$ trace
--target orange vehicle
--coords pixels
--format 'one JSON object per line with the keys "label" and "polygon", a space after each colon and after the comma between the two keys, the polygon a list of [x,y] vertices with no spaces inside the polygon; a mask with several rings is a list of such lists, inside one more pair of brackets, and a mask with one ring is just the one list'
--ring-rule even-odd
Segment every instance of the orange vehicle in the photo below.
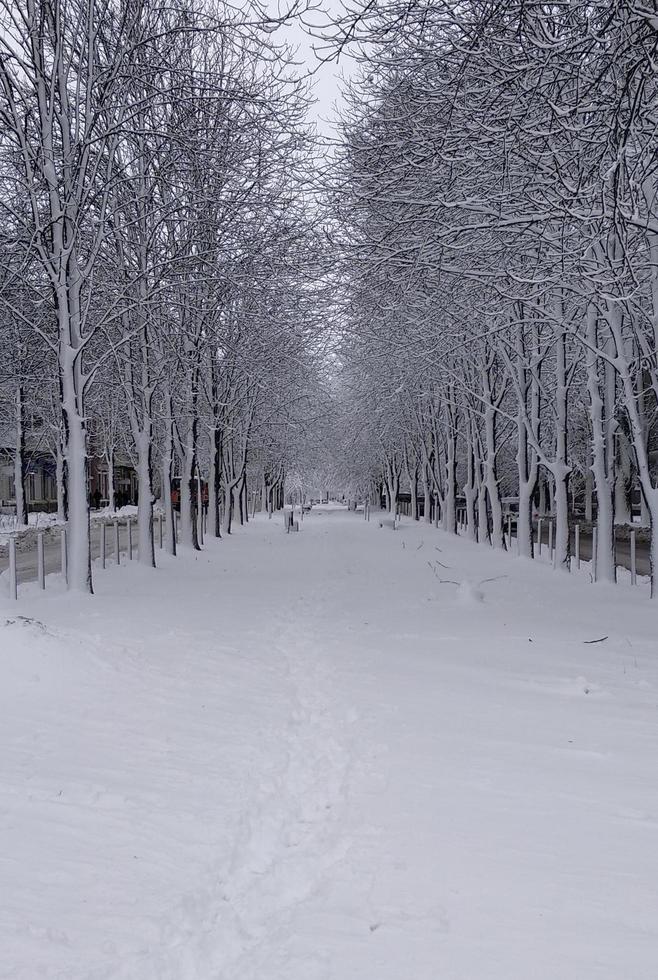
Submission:
{"label": "orange vehicle", "polygon": [[[180,511],[180,488],[181,482],[180,478],[173,478],[171,485],[171,499],[174,510]],[[207,482],[202,480],[201,483],[201,493],[202,505],[205,512],[208,508],[209,496],[208,486]],[[198,481],[194,478],[193,485],[194,500],[196,503],[198,491]]]}

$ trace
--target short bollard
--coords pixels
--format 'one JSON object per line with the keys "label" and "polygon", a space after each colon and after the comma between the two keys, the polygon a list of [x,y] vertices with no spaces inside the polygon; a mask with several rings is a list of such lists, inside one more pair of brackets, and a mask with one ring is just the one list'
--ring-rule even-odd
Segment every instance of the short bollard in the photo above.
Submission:
{"label": "short bollard", "polygon": [[132,534],[132,522],[129,517],[127,520],[127,536],[128,552],[128,556],[129,560],[133,560]]}
{"label": "short bollard", "polygon": [[580,526],[578,523],[575,527],[575,556],[576,568],[580,570]]}
{"label": "short bollard", "polygon": [[106,566],[106,523],[103,521],[101,524],[101,565],[104,570]]}
{"label": "short bollard", "polygon": [[163,547],[163,518],[162,514],[158,515],[159,537],[159,548],[162,549]]}
{"label": "short bollard", "polygon": [[43,532],[38,532],[37,537],[37,574],[39,586],[43,591],[45,588],[45,573],[44,550],[44,536]]}
{"label": "short bollard", "polygon": [[541,557],[542,549],[542,520],[543,519],[539,518],[537,523],[538,523],[537,535],[538,553],[538,557]]}
{"label": "short bollard", "polygon": [[508,515],[507,520],[508,549],[511,551],[512,547],[512,520],[511,515]]}
{"label": "short bollard", "polygon": [[553,552],[553,522],[549,519],[548,528],[548,548],[549,562],[552,558]]}
{"label": "short bollard", "polygon": [[635,530],[631,530],[630,535],[630,544],[631,584],[635,585],[637,580],[636,557],[636,534]]}
{"label": "short bollard", "polygon": [[11,536],[8,543],[9,549],[9,595],[12,600],[17,600],[17,580],[16,557],[16,542],[15,537]]}
{"label": "short bollard", "polygon": [[121,564],[120,563],[120,549],[119,524],[117,520],[112,523],[114,523],[115,554],[115,560],[117,565]]}

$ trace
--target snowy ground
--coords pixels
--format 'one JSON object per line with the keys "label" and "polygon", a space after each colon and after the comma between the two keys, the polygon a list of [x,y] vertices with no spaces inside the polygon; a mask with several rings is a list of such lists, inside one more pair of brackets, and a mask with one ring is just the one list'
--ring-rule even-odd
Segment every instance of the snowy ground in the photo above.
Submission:
{"label": "snowy ground", "polygon": [[284,535],[281,518],[258,520],[229,538],[147,573],[133,565],[96,573],[97,597],[83,600],[25,585],[18,605],[0,598],[0,883],[0,977],[15,980],[567,980],[655,980],[658,957],[658,673],[657,612],[640,589],[598,586],[407,523],[395,532],[349,513],[313,510],[299,534]]}

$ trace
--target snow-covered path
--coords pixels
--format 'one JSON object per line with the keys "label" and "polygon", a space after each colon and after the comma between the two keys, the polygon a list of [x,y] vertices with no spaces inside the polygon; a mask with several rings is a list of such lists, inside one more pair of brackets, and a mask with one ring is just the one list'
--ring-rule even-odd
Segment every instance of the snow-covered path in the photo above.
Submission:
{"label": "snow-covered path", "polygon": [[284,535],[280,520],[258,520],[199,555],[186,555],[150,573],[133,566],[98,572],[96,598],[82,600],[26,587],[18,607],[0,599],[0,883],[0,976],[17,980],[434,980],[654,980],[658,958],[658,650],[655,609],[636,591],[595,586],[407,523],[396,533],[343,512],[314,511],[299,534]]}

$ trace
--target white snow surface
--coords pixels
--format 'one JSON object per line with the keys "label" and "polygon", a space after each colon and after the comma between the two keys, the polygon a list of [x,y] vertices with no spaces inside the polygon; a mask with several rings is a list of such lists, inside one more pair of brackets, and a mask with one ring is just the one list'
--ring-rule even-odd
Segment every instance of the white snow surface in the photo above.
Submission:
{"label": "white snow surface", "polygon": [[405,521],[395,533],[358,514],[314,508],[299,534],[284,534],[282,517],[258,519],[200,553],[163,557],[156,572],[133,565],[95,571],[96,597],[69,597],[53,577],[45,594],[24,585],[18,604],[0,597],[0,977],[10,980],[609,980],[655,980],[658,960],[658,612],[642,591],[597,585]]}

